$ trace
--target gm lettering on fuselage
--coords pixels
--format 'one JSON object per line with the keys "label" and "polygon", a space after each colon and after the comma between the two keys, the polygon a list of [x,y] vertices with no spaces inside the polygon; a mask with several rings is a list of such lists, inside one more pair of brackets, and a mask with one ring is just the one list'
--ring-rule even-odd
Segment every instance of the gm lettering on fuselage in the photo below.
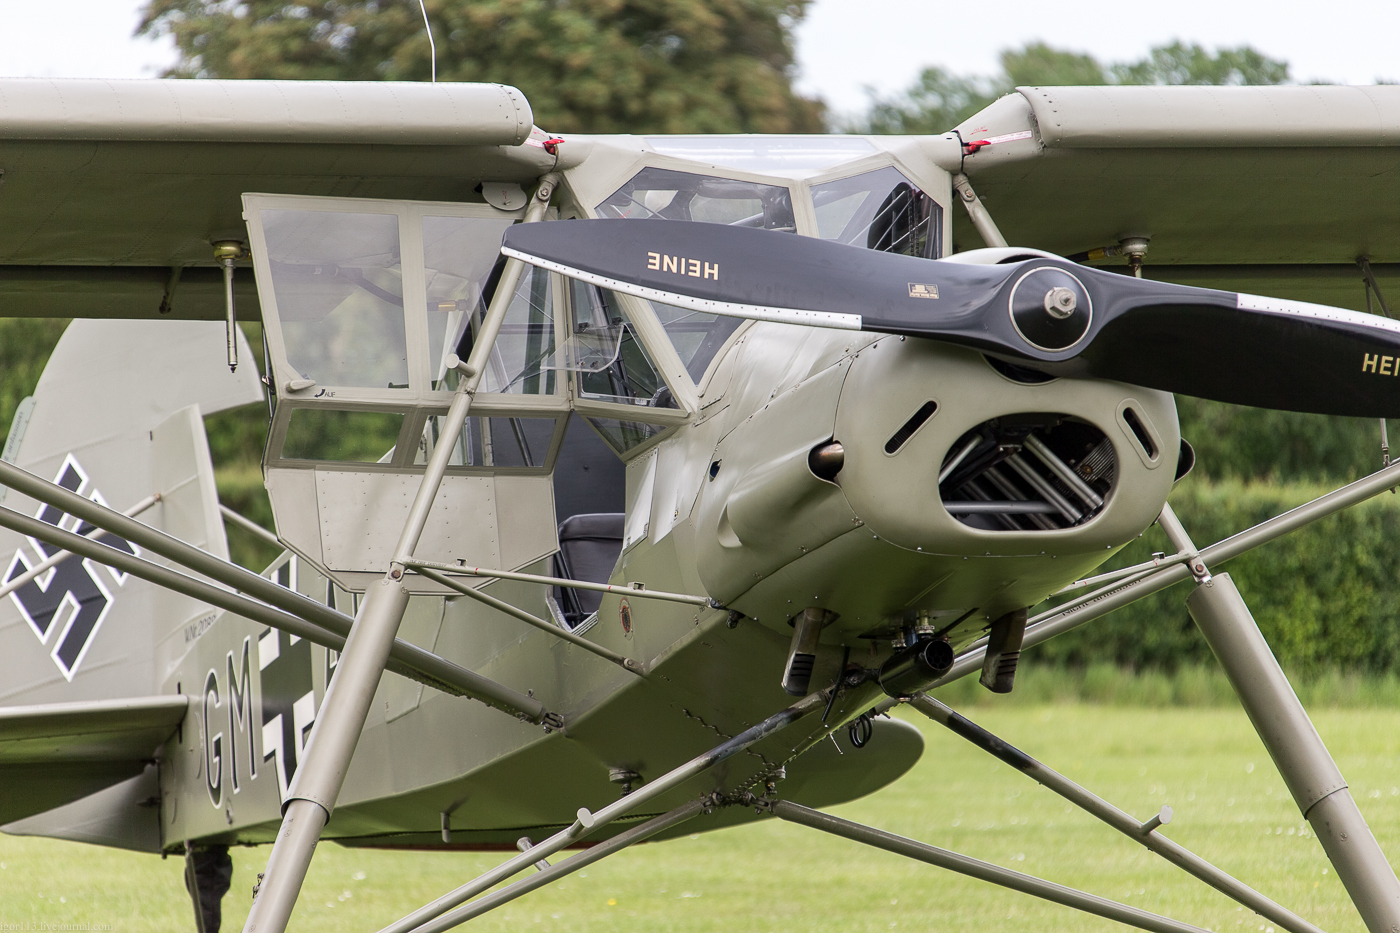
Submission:
{"label": "gm lettering on fuselage", "polygon": [[[269,627],[256,637],[246,636],[220,663],[206,671],[200,703],[205,783],[211,805],[219,809],[243,789],[243,779],[256,780],[270,768],[275,776],[280,799],[284,801],[317,714],[311,643]],[[295,590],[296,572],[295,557],[272,569],[269,576],[276,582]],[[327,652],[327,665],[334,665],[335,655]]]}
{"label": "gm lettering on fuselage", "polygon": [[719,280],[719,265],[701,260],[663,254],[656,252],[647,252],[647,269],[705,279]]}

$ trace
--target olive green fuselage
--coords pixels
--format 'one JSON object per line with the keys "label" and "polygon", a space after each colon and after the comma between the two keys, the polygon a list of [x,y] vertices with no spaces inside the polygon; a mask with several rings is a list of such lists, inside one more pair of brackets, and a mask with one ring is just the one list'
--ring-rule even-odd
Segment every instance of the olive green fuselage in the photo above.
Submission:
{"label": "olive green fuselage", "polygon": [[[613,572],[612,582],[710,596],[723,610],[628,597],[625,626],[620,596],[608,594],[585,637],[640,662],[646,673],[636,674],[463,597],[414,596],[400,636],[522,692],[529,691],[565,718],[565,729],[552,732],[386,673],[326,835],[350,844],[426,846],[450,845],[503,845],[568,824],[578,806],[599,808],[622,793],[609,772],[630,771],[649,781],[791,703],[779,686],[791,636],[790,618],[813,606],[835,614],[823,635],[810,689],[829,687],[843,665],[877,668],[909,622],[935,620],[958,648],[972,642],[1003,612],[1032,605],[1099,564],[1152,523],[1172,483],[1179,437],[1171,396],[1115,383],[1067,378],[1028,386],[1002,375],[977,353],[923,341],[758,323],[739,329],[711,368],[696,416],[633,453],[627,467],[629,510],[647,509],[646,534],[628,545]],[[162,828],[167,848],[193,837],[255,843],[273,839],[280,815],[277,770],[298,738],[294,727],[279,759],[251,713],[271,700],[266,642],[278,635],[225,615],[201,634],[167,684],[214,683],[164,754]],[[987,530],[958,522],[940,503],[938,473],[954,442],[988,419],[1025,412],[1056,413],[1094,426],[1112,442],[1117,468],[1101,512],[1079,526],[1047,531]],[[884,696],[870,683],[840,693],[824,723],[813,716],[653,801],[652,814],[711,790],[735,791],[786,766],[785,794],[823,806],[866,793],[907,771],[922,749],[917,737],[885,721],[870,749],[842,757],[819,739]],[[278,664],[304,653],[311,692],[318,704],[329,674],[326,650],[282,637]],[[502,580],[484,591],[547,619],[546,587]],[[834,439],[845,448],[844,464],[829,481],[811,473],[809,451]],[[1159,455],[1154,461],[1137,445],[1121,413],[1126,400],[1151,427]],[[938,409],[892,455],[884,451],[892,434],[930,400]],[[298,590],[324,599],[326,581],[303,560],[295,577]],[[753,817],[737,807],[687,831]],[[550,574],[548,559],[524,569]],[[509,522],[509,502],[500,502],[500,520]]]}

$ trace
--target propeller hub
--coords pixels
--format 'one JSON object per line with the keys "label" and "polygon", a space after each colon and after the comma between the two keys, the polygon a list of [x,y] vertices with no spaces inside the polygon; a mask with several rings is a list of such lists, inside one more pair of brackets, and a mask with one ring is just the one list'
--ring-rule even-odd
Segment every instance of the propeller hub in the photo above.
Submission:
{"label": "propeller hub", "polygon": [[1057,320],[1064,320],[1070,317],[1077,308],[1077,297],[1071,289],[1061,286],[1057,286],[1050,289],[1046,294],[1044,300],[1044,306],[1047,313]]}
{"label": "propeller hub", "polygon": [[1089,331],[1092,317],[1091,299],[1082,282],[1070,272],[1056,267],[1043,266],[1024,273],[1012,287],[1009,300],[1010,317],[1017,334],[1031,346],[1041,351],[1058,352],[1072,348],[1082,340]]}

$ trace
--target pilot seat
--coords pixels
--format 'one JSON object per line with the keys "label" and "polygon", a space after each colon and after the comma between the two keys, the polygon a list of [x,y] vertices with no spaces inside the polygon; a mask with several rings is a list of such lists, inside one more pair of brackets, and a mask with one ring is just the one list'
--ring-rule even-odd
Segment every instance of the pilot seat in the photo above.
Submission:
{"label": "pilot seat", "polygon": [[[559,550],[555,558],[557,575],[564,578],[595,583],[607,583],[623,548],[624,512],[575,514],[567,518],[558,526]],[[554,595],[570,628],[578,625],[599,609],[603,594],[595,591],[557,588]]]}

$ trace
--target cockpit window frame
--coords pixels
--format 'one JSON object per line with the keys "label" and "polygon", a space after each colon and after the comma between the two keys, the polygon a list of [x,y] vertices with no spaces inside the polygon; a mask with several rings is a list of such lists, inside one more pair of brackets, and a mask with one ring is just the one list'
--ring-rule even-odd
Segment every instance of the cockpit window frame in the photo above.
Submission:
{"label": "cockpit window frame", "polygon": [[948,205],[943,203],[934,192],[927,190],[912,172],[890,154],[885,153],[886,158],[878,160],[875,164],[861,164],[851,163],[841,166],[840,171],[813,177],[804,181],[802,185],[806,203],[811,209],[815,230],[813,235],[822,238],[817,220],[815,194],[817,188],[833,183],[857,178],[874,173],[886,168],[892,168],[926,197],[936,206],[937,228],[932,233],[933,244],[938,254],[919,258],[940,259],[947,255],[948,248],[946,236]]}
{"label": "cockpit window frame", "polygon": [[[625,164],[604,174],[565,172],[565,187],[572,203],[561,210],[563,216],[599,218],[599,206],[643,170],[651,168],[788,188],[798,235],[820,237],[813,201],[813,187],[893,167],[937,204],[942,216],[937,238],[941,259],[950,249],[951,192],[946,178],[939,178],[934,172],[917,170],[890,148],[890,141],[879,137],[861,137],[873,146],[870,152],[820,171],[805,169],[784,174],[767,174],[681,158],[655,151],[648,136],[643,149],[636,151],[632,160],[617,159]],[[748,329],[746,321],[730,335],[699,377],[693,379],[653,314],[645,317],[656,322],[657,332],[640,336],[681,403],[682,385],[693,393],[686,408],[693,411],[712,400],[700,398],[702,387],[706,392],[727,347],[731,345]]]}
{"label": "cockpit window frame", "polygon": [[[450,217],[507,219],[517,223],[524,211],[502,211],[483,203],[340,198],[249,193],[242,196],[263,319],[270,394],[275,400],[264,461],[268,470],[309,469],[332,466],[343,472],[422,472],[413,462],[413,450],[431,417],[445,413],[455,392],[432,388],[432,361],[428,359],[428,319],[408,309],[428,306],[422,224],[427,217]],[[269,209],[397,216],[410,385],[399,389],[319,385],[296,391],[286,383],[297,374],[288,359],[260,211]],[[395,451],[383,462],[369,463],[285,458],[283,449],[290,420],[299,408],[393,413],[404,417]],[[556,418],[560,427],[550,444],[547,462],[533,467],[451,466],[448,472],[511,475],[545,474],[551,470],[572,400],[566,380],[558,379],[551,394],[479,392],[473,397],[472,414],[484,417]],[[556,344],[564,337],[562,304],[555,304]],[[558,295],[564,283],[562,278],[551,273],[552,293]]]}
{"label": "cockpit window frame", "polygon": [[[653,168],[784,188],[788,190],[796,227],[795,235],[807,235],[817,229],[808,194],[794,178],[720,167],[665,155],[648,149],[642,151],[625,167],[600,178],[583,180],[571,173],[565,172],[565,185],[572,204],[561,208],[561,215],[595,219],[600,217],[598,207],[644,169]],[[636,334],[672,391],[678,408],[689,415],[698,412],[702,403],[700,387],[708,384],[725,351],[749,322],[745,321],[726,339],[699,378],[692,377],[661,323],[647,301],[630,296],[618,295],[635,327]],[[607,412],[594,410],[597,403],[578,398],[575,394],[576,410],[606,417],[661,424],[667,413],[662,409],[647,411],[643,418],[635,408],[628,413],[625,406],[610,406]],[[651,447],[650,441],[628,452],[628,458]]]}
{"label": "cockpit window frame", "polygon": [[[277,377],[273,388],[280,400],[334,400],[334,404],[354,402],[449,405],[454,393],[449,389],[432,389],[432,362],[427,357],[427,321],[420,315],[405,312],[408,353],[409,386],[405,388],[383,389],[322,384],[303,392],[289,390],[284,377],[296,375],[288,358],[285,337],[272,286],[272,273],[260,215],[261,210],[297,210],[334,213],[374,213],[398,216],[405,308],[427,307],[422,224],[427,217],[447,217],[508,219],[519,223],[524,210],[502,211],[485,203],[341,198],[255,193],[246,193],[243,198],[271,368]],[[518,394],[479,392],[476,399],[498,401],[508,405]],[[561,385],[551,394],[540,394],[535,398],[552,398],[560,409],[567,408],[567,393]],[[546,222],[552,222],[558,211],[551,210]],[[556,342],[564,336],[556,332]]]}

